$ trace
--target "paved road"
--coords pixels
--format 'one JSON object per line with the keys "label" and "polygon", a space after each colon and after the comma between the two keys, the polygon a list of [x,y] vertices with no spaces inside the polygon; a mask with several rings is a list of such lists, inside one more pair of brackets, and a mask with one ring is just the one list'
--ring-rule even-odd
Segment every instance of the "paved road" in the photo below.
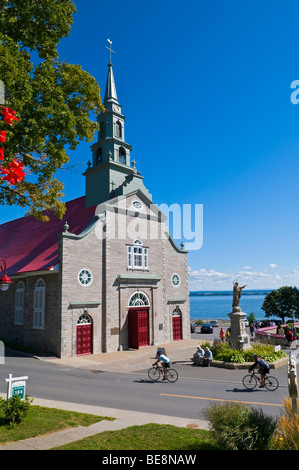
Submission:
{"label": "paved road", "polygon": [[101,366],[95,362],[94,367],[79,367],[63,366],[29,357],[23,357],[16,353],[8,353],[5,364],[0,366],[0,393],[6,393],[6,386],[4,379],[10,373],[17,376],[25,374],[29,376],[27,393],[33,397],[121,409],[197,419],[203,419],[204,409],[212,402],[229,400],[245,402],[261,408],[267,413],[275,416],[280,414],[282,399],[288,395],[287,380],[287,367],[279,368],[273,372],[280,382],[280,386],[277,391],[271,392],[261,389],[250,391],[245,390],[242,384],[242,378],[247,371],[212,368],[193,367],[190,363],[177,361],[174,366],[179,373],[180,379],[174,384],[163,382],[153,383],[148,379],[147,370],[143,369],[121,373],[101,371]]}

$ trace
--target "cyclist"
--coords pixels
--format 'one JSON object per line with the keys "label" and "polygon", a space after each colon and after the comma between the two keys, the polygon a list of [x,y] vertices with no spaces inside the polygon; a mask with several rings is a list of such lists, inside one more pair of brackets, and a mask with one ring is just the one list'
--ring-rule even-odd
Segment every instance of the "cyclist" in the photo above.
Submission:
{"label": "cyclist", "polygon": [[164,377],[163,378],[162,380],[166,380],[166,376],[167,370],[170,366],[170,361],[168,357],[160,351],[158,351],[157,354],[159,356],[157,360],[153,365],[154,366],[156,365],[161,361],[162,368]]}
{"label": "cyclist", "polygon": [[270,372],[270,367],[268,363],[262,359],[257,356],[257,354],[253,354],[254,359],[255,361],[253,365],[249,368],[248,372],[251,372],[254,368],[258,366],[259,368],[259,372],[261,376],[261,383],[260,388],[262,388],[264,387],[265,375]]}

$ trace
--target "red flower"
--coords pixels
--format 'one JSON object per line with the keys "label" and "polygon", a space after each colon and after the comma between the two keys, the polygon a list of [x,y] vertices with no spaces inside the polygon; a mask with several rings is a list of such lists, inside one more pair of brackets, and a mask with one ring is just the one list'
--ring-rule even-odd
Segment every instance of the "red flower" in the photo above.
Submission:
{"label": "red flower", "polygon": [[8,107],[3,107],[2,105],[2,112],[4,116],[4,122],[12,126],[13,120],[18,121],[19,119],[15,117],[16,113],[14,110]]}
{"label": "red flower", "polygon": [[1,170],[1,174],[7,176],[2,176],[3,179],[14,185],[19,182],[22,181],[26,173],[23,171],[24,165],[20,160],[13,159],[13,160],[14,161],[9,163],[8,167],[2,168]]}
{"label": "red flower", "polygon": [[4,142],[6,141],[6,137],[5,137],[7,133],[8,132],[2,131],[0,131],[0,142]]}
{"label": "red flower", "polygon": [[0,149],[0,160],[3,160],[4,158],[4,149],[2,146]]}

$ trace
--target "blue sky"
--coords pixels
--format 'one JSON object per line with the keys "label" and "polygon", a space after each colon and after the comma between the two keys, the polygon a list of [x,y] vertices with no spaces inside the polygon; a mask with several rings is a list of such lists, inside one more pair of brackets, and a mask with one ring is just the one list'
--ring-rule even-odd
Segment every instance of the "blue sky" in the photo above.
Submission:
{"label": "blue sky", "polygon": [[[246,284],[248,289],[277,288],[283,285],[299,285],[298,235],[299,231],[299,105],[291,103],[291,83],[299,78],[299,3],[294,0],[241,2],[237,0],[218,1],[186,0],[159,1],[117,0],[106,2],[98,0],[75,1],[77,11],[69,38],[61,40],[59,48],[60,59],[80,65],[96,78],[104,95],[109,57],[107,39],[112,39],[114,73],[119,101],[126,119],[126,141],[134,147],[131,153],[156,204],[203,204],[203,247],[189,252],[190,290],[231,289],[234,278]],[[85,181],[82,174],[90,157],[90,143],[82,143],[76,152],[70,152],[71,163],[83,163],[71,171],[58,173],[65,184],[65,201],[85,194]],[[22,216],[22,209],[1,206],[1,223]]]}

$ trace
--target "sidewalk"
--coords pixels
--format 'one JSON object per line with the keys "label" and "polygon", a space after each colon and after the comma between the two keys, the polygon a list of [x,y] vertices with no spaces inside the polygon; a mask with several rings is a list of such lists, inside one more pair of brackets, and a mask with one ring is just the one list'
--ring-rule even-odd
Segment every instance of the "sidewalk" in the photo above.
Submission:
{"label": "sidewalk", "polygon": [[83,356],[78,356],[67,358],[61,358],[38,357],[38,359],[70,367],[79,367],[92,368],[100,371],[121,372],[126,372],[149,368],[152,364],[157,352],[158,348],[164,348],[167,355],[170,359],[172,363],[179,362],[190,362],[190,359],[196,351],[197,344],[207,341],[200,339],[190,339],[173,342],[165,344],[144,347],[137,350],[128,350],[106,353],[102,353]]}
{"label": "sidewalk", "polygon": [[[105,420],[87,427],[78,427],[16,442],[0,446],[0,450],[45,450],[75,441],[106,431],[112,431],[136,425],[142,425],[150,423],[167,424],[182,427],[208,429],[208,423],[202,420],[180,418],[155,414],[128,411],[102,407],[47,400],[34,398],[34,405],[74,411],[115,418],[114,422]],[[92,368],[100,371],[125,372],[140,370],[140,364],[145,368],[150,367],[156,354],[158,346],[149,346],[138,350],[132,350],[86,356],[59,359],[39,357],[40,360],[56,363],[63,366]],[[189,362],[200,340],[189,339],[161,345],[173,363],[178,362]]]}

